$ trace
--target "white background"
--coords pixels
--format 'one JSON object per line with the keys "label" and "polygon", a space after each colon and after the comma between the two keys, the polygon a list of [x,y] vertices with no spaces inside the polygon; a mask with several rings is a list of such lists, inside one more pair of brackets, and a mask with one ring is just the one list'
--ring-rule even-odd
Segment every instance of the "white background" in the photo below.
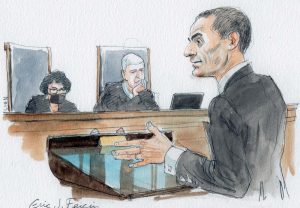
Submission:
{"label": "white background", "polygon": [[[213,1],[205,0],[170,1],[154,0],[105,0],[74,1],[68,0],[62,1],[30,0],[0,0],[0,74],[1,98],[7,96],[5,60],[5,51],[1,49],[4,42],[12,42],[29,46],[49,46],[52,50],[52,63],[53,69],[59,69],[65,72],[72,82],[72,88],[67,98],[76,104],[80,111],[91,111],[96,101],[96,45],[117,46],[142,46],[149,47],[151,51],[150,59],[152,72],[152,90],[159,93],[159,103],[162,108],[169,108],[172,94],[176,92],[205,92],[203,107],[207,107],[210,101],[217,93],[216,82],[212,79],[200,79],[191,77],[192,66],[183,54],[189,32],[189,28],[197,14],[204,10],[221,6],[231,6],[239,8],[247,14],[251,20],[253,31],[253,37],[251,45],[246,55],[247,60],[251,61],[254,69],[257,73],[271,75],[281,90],[286,103],[300,103],[300,74],[299,70],[300,62],[300,1],[295,0],[283,1],[270,1],[254,0],[250,1],[218,0]],[[71,197],[70,188],[61,187],[56,178],[50,173],[47,161],[39,162],[33,161],[27,153],[21,152],[22,141],[18,138],[7,135],[7,128],[11,124],[7,121],[1,121],[0,158],[0,207],[27,207],[36,198],[40,198],[55,204],[59,198],[64,199]],[[298,195],[300,188],[299,165],[299,122],[297,118],[296,125],[296,176],[287,179],[290,196],[290,200],[275,202],[271,200],[259,203],[255,201],[229,199],[223,196],[213,195],[168,200],[157,202],[150,198],[146,198],[122,202],[106,200],[88,199],[83,199],[82,202],[93,202],[101,207],[141,207],[148,206],[167,207],[172,206],[183,207],[211,207],[256,206],[269,207],[272,202],[272,207],[293,206],[300,203]]]}

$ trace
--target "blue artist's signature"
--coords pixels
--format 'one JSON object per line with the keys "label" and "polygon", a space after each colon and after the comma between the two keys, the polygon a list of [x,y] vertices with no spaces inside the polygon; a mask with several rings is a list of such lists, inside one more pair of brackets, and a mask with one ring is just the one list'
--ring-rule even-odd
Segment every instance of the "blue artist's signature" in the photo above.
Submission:
{"label": "blue artist's signature", "polygon": [[76,199],[74,198],[68,198],[64,201],[60,199],[58,201],[56,204],[52,204],[44,200],[38,199],[38,198],[36,199],[30,203],[29,208],[99,208],[99,206],[95,205],[94,202],[89,204],[76,202]]}

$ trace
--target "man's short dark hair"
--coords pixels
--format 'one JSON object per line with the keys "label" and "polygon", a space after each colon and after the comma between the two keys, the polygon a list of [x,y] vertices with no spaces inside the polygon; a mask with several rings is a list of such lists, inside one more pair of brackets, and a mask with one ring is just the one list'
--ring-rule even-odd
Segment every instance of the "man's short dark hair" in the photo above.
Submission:
{"label": "man's short dark hair", "polygon": [[244,13],[237,9],[229,7],[221,7],[202,12],[196,17],[195,22],[200,18],[203,17],[207,17],[211,15],[215,16],[216,18],[213,24],[213,28],[212,29],[216,31],[220,34],[221,38],[227,38],[232,32],[236,32],[240,35],[239,36],[240,39],[238,44],[239,48],[242,53],[245,53],[250,44],[251,40],[251,24],[249,19]]}
{"label": "man's short dark hair", "polygon": [[52,72],[44,78],[40,85],[40,91],[44,94],[48,94],[48,85],[52,83],[54,80],[57,83],[61,83],[66,91],[67,92],[69,92],[71,88],[71,84],[70,80],[66,77],[65,73],[61,71],[55,71],[53,72]]}

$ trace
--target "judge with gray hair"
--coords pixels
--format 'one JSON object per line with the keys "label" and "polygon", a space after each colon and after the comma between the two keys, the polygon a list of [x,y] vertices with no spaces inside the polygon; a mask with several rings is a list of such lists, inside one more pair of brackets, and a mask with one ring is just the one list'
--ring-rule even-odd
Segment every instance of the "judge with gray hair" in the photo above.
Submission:
{"label": "judge with gray hair", "polygon": [[131,111],[154,110],[159,110],[159,107],[155,101],[154,97],[152,92],[146,88],[146,84],[144,72],[145,64],[141,57],[133,53],[129,53],[122,58],[121,63],[122,67],[121,72],[123,80],[117,82],[107,83],[105,87],[104,92],[97,103],[94,108],[94,112],[105,111]]}

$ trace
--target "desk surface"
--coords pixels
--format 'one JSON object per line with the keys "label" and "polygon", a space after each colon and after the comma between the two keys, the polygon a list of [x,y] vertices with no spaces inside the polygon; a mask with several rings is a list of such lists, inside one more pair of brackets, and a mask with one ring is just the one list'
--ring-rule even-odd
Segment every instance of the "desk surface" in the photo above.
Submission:
{"label": "desk surface", "polygon": [[[136,139],[149,139],[152,134],[127,134],[122,136],[108,135],[95,135],[59,137],[48,138],[47,147],[50,169],[56,177],[64,182],[67,182],[122,198],[132,198],[157,194],[157,193],[181,191],[183,189],[191,189],[177,183],[176,177],[165,173],[163,164],[152,164],[136,168],[130,168],[129,164],[139,161],[137,160],[116,160],[112,154],[112,150],[125,149],[129,147],[118,147],[111,145],[116,138],[129,140]],[[110,145],[103,145],[104,140],[110,140]],[[172,139],[168,132],[167,136]]]}
{"label": "desk surface", "polygon": [[[168,130],[173,132],[174,143],[179,146],[183,146],[208,157],[210,156],[210,150],[207,141],[203,125],[203,121],[209,121],[207,110],[204,109],[200,110],[185,110],[167,111],[127,112],[87,113],[70,113],[42,114],[8,113],[3,115],[4,119],[12,122],[8,130],[10,135],[21,136],[23,142],[22,149],[30,154],[34,160],[45,160],[44,156],[46,148],[46,140],[49,135],[64,135],[89,134],[95,127],[100,132],[115,133],[119,127],[123,127],[126,132],[145,132],[145,122],[151,121],[163,130]],[[286,115],[287,119],[285,138],[285,144],[282,161],[283,174],[287,176],[288,171],[293,175],[295,174],[294,157],[294,122],[296,118],[296,114],[297,104],[289,104]]]}
{"label": "desk surface", "polygon": [[[58,157],[60,161],[79,170],[92,180],[96,180],[112,188],[115,193],[126,198],[132,198],[136,195],[146,195],[149,193],[164,191],[170,189],[180,188],[180,185],[176,183],[176,177],[169,175],[164,172],[164,164],[158,164],[148,165],[137,168],[129,168],[129,164],[137,161],[123,161],[114,159],[111,153],[112,151],[117,149],[117,147],[111,146],[105,146],[101,147],[62,148],[55,148],[50,151]],[[75,183],[81,179],[76,177],[76,180],[69,182]],[[66,171],[66,174],[70,174],[71,178],[72,172],[70,171]],[[81,184],[86,187],[89,188],[89,184]]]}
{"label": "desk surface", "polygon": [[123,118],[131,119],[135,118],[160,117],[168,117],[172,116],[177,117],[203,117],[208,116],[207,109],[203,109],[199,110],[172,110],[150,111],[143,111],[127,112],[123,111],[117,112],[101,112],[97,113],[91,112],[66,113],[44,113],[40,114],[18,113],[5,113],[3,116],[4,120],[8,120],[14,122],[40,121],[86,121],[90,120],[113,119],[125,119]]}
{"label": "desk surface", "polygon": [[[8,120],[14,122],[41,121],[87,121],[91,120],[112,119],[122,119],[126,118],[131,119],[135,118],[160,117],[208,117],[208,113],[207,109],[190,109],[188,110],[172,110],[150,111],[143,111],[127,112],[123,111],[117,112],[101,112],[97,113],[91,112],[66,113],[44,113],[40,114],[18,113],[3,113],[3,120]],[[296,115],[296,110],[298,104],[287,104],[287,118],[295,119]]]}

